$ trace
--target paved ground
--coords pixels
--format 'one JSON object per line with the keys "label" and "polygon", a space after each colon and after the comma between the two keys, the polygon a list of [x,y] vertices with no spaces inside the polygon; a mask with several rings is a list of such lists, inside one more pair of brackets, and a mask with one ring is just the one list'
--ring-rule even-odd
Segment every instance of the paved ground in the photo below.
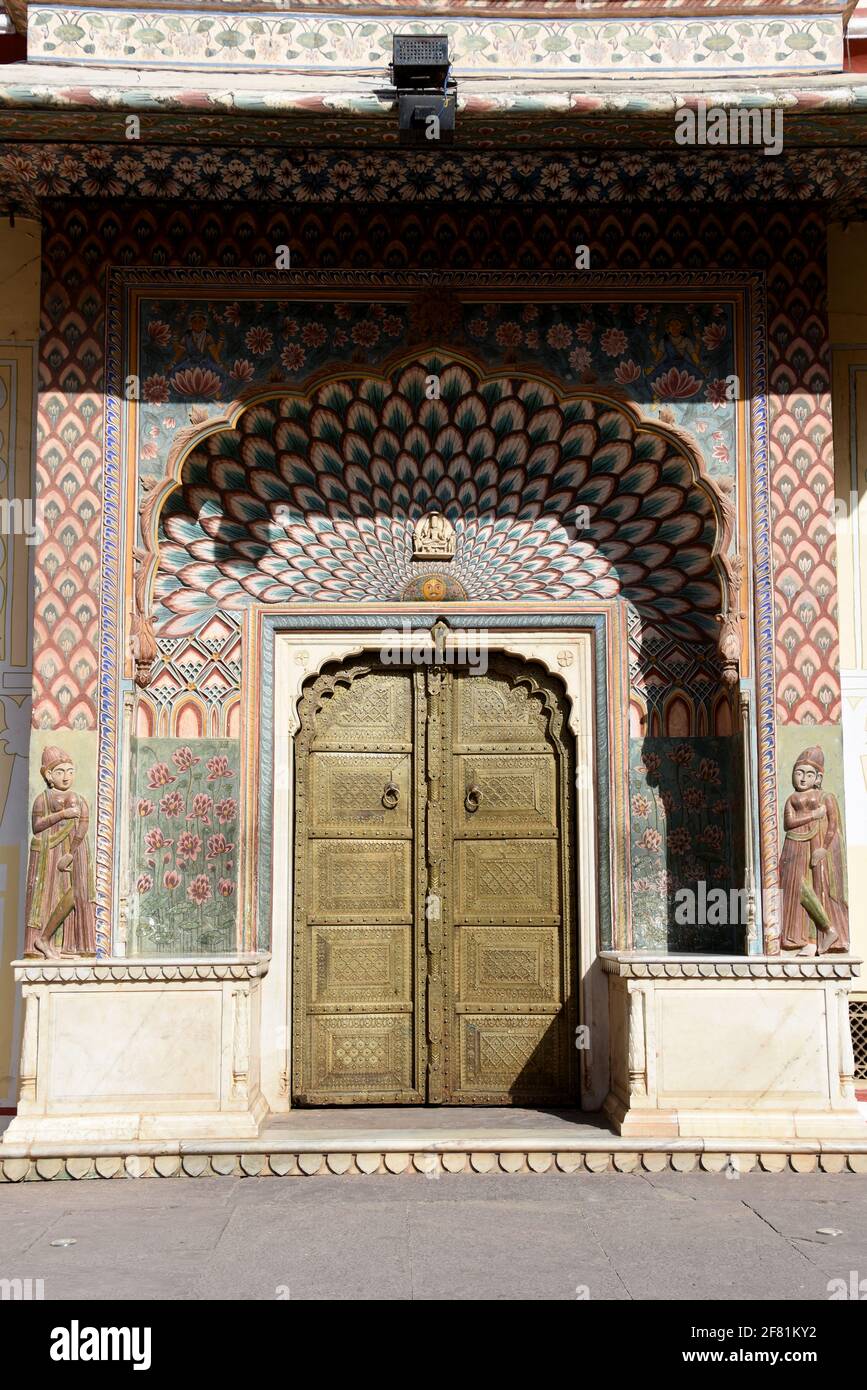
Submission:
{"label": "paved ground", "polygon": [[[733,1180],[713,1174],[667,1175],[465,1175],[288,1179],[169,1179],[34,1183],[0,1187],[0,1278],[43,1278],[46,1299],[397,1299],[494,1300],[795,1299],[827,1300],[829,1279],[867,1278],[867,1179],[854,1175],[749,1174]],[[77,1242],[64,1248],[51,1245],[63,1237]]]}

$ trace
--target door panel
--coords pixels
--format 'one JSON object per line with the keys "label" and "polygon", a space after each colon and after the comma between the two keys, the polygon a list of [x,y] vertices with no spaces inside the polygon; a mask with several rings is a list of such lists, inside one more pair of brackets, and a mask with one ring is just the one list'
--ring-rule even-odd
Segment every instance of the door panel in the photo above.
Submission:
{"label": "door panel", "polygon": [[462,836],[498,838],[503,835],[553,835],[557,832],[556,767],[553,757],[543,755],[477,754],[472,756],[458,755],[456,759],[453,798],[455,833]]}
{"label": "door panel", "polygon": [[501,921],[559,923],[558,846],[556,840],[530,841],[500,839],[496,841],[455,841],[455,921],[459,923]]}
{"label": "door panel", "polygon": [[406,672],[384,672],[374,665],[355,662],[315,680],[302,696],[296,754],[295,908],[293,1020],[293,1097],[298,1104],[410,1103],[423,1101],[426,1054],[423,1011],[419,1007],[417,868],[420,854],[414,796],[413,679]]}
{"label": "door panel", "polygon": [[408,1103],[515,1104],[576,1103],[572,797],[572,759],[560,686],[543,671],[496,657],[485,676],[434,665],[423,671],[389,670],[359,659],[314,680],[302,698],[296,764],[293,1098],[300,1104]]}
{"label": "door panel", "polygon": [[335,836],[351,835],[357,831],[369,838],[374,836],[411,838],[411,755],[332,752],[314,752],[310,758],[310,835]]}
{"label": "door panel", "polygon": [[571,757],[565,726],[563,697],[551,678],[514,661],[495,659],[484,677],[456,671],[452,679],[451,909],[449,995],[445,1005],[451,1033],[449,1076],[444,1098],[454,1103],[572,1103],[576,1101],[572,1042],[575,1012],[572,902]]}
{"label": "door panel", "polygon": [[460,1004],[457,1008],[483,1005],[517,1007],[523,1004],[557,1007],[560,997],[560,966],[559,935],[557,927],[509,927],[469,926],[459,935],[457,967]]}

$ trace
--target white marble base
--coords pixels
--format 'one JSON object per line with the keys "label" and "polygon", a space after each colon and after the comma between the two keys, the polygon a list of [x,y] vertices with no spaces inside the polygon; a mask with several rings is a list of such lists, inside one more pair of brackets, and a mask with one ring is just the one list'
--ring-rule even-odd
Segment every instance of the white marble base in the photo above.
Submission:
{"label": "white marble base", "polygon": [[855,1099],[848,994],[861,963],[849,957],[658,957],[612,952],[601,955],[602,969],[608,977],[611,1081],[604,1112],[621,1135],[716,1139],[863,1140],[866,1128]]}
{"label": "white marble base", "polygon": [[259,1086],[260,982],[268,966],[267,956],[178,960],[117,960],[79,962],[15,961],[15,977],[23,986],[24,1022],[18,1113],[3,1135],[3,1144],[150,1140],[256,1138],[269,1110]]}

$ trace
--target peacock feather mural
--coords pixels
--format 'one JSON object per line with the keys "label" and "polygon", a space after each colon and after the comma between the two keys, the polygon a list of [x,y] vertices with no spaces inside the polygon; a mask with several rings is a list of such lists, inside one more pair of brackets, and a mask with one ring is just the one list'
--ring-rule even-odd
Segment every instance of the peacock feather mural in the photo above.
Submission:
{"label": "peacock feather mural", "polygon": [[343,375],[301,395],[283,391],[249,402],[230,424],[196,443],[184,460],[178,477],[153,490],[143,508],[143,529],[155,539],[158,555],[154,589],[155,628],[162,638],[189,635],[214,611],[303,600],[394,600],[413,578],[412,530],[419,517],[434,509],[443,511],[456,529],[456,554],[447,567],[471,600],[556,600],[621,597],[683,639],[705,645],[715,640],[722,603],[719,550],[724,536],[725,500],[677,433],[643,421],[629,404],[600,394],[559,395],[550,383],[523,375],[487,375],[467,363],[433,353],[395,367],[390,374]]}

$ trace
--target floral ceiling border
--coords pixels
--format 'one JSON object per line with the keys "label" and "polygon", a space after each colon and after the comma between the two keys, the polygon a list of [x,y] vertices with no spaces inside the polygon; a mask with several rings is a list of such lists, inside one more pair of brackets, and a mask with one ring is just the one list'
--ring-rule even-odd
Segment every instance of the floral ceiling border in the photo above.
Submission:
{"label": "floral ceiling border", "polygon": [[389,65],[393,33],[448,34],[454,75],[465,73],[580,73],[582,77],[712,72],[714,76],[773,73],[840,71],[843,63],[843,30],[841,14],[778,15],[774,14],[697,17],[588,18],[457,16],[450,14],[428,19],[362,14],[358,16],[296,12],[177,10],[143,7],[138,10],[43,5],[32,7],[28,16],[28,58],[29,62],[92,64],[103,67],[253,69],[363,71]]}
{"label": "floral ceiling border", "polygon": [[168,199],[241,202],[334,203],[519,203],[599,205],[637,202],[699,204],[770,202],[822,203],[833,205],[834,217],[854,216],[867,206],[867,149],[799,151],[768,160],[751,154],[711,157],[692,154],[671,159],[656,152],[625,152],[617,156],[598,152],[450,153],[363,151],[291,151],[281,147],[257,150],[180,148],[130,145],[121,159],[111,146],[26,144],[2,149],[0,156],[0,211],[38,212],[40,200],[61,197]]}

